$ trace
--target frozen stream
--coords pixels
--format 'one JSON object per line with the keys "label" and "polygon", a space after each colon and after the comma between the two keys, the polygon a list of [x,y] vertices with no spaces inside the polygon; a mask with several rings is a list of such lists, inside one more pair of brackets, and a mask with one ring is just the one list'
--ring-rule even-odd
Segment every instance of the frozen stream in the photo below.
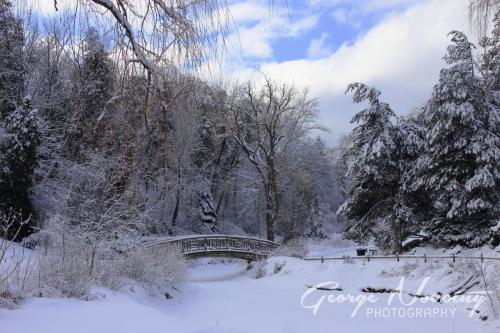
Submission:
{"label": "frozen stream", "polygon": [[[441,304],[419,301],[411,305],[403,305],[397,294],[374,294],[377,300],[360,305],[357,312],[353,315],[357,302],[341,301],[340,295],[363,297],[370,295],[359,290],[365,287],[396,288],[404,275],[404,291],[415,292],[425,278],[430,277],[423,293],[448,290],[457,283],[455,275],[446,264],[431,263],[374,261],[369,263],[358,261],[351,263],[339,261],[326,263],[305,261],[295,258],[276,257],[268,260],[266,265],[255,265],[252,270],[247,271],[245,262],[217,262],[202,260],[189,269],[188,282],[172,291],[173,299],[167,300],[162,296],[149,296],[140,290],[128,290],[117,293],[106,290],[96,290],[101,296],[89,301],[61,299],[37,299],[29,301],[19,309],[12,311],[0,310],[0,333],[112,333],[145,332],[234,333],[253,332],[257,333],[332,332],[428,333],[433,332],[448,333],[500,332],[500,322],[482,322],[476,314],[469,318],[471,304]],[[310,247],[311,253],[328,255],[352,252],[353,248],[348,244],[337,244],[336,248],[319,245]],[[342,291],[323,291],[309,289],[305,286],[330,281],[329,287],[338,284]],[[406,294],[402,299],[405,304],[411,302],[412,298]],[[314,306],[318,311],[313,314]],[[309,290],[310,294],[303,296]]]}

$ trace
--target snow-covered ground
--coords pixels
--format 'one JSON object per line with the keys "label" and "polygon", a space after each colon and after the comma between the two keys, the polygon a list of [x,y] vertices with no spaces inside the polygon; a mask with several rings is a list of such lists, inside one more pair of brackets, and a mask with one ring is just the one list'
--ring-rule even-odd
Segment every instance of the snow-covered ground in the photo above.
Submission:
{"label": "snow-covered ground", "polygon": [[[116,292],[101,289],[95,290],[96,297],[92,300],[50,299],[44,298],[27,301],[21,308],[14,310],[0,310],[0,332],[19,333],[43,333],[90,332],[95,333],[126,332],[221,333],[258,332],[407,332],[465,332],[500,332],[500,321],[481,321],[476,313],[471,318],[469,309],[475,304],[453,303],[441,304],[419,300],[410,305],[402,304],[398,294],[377,294],[361,293],[361,289],[366,287],[395,288],[401,283],[401,277],[405,276],[402,300],[405,304],[416,300],[405,293],[415,293],[426,277],[430,277],[424,289],[418,293],[432,294],[438,291],[448,292],[459,284],[461,265],[450,266],[447,262],[417,262],[413,260],[403,260],[399,263],[385,260],[366,262],[360,260],[352,262],[336,261],[322,263],[318,261],[306,261],[295,258],[273,257],[264,264],[257,264],[248,272],[245,262],[229,261],[201,260],[192,264],[187,282],[170,291],[173,297],[167,300],[165,296],[149,296],[139,289]],[[310,256],[354,254],[355,244],[338,240],[309,245]],[[306,287],[328,281],[327,287],[334,287],[336,283],[342,291],[316,290]],[[340,299],[349,295],[357,298],[352,302]],[[487,305],[483,303],[479,310],[485,309]],[[314,306],[318,311],[313,314]],[[366,299],[370,295],[375,298]]]}

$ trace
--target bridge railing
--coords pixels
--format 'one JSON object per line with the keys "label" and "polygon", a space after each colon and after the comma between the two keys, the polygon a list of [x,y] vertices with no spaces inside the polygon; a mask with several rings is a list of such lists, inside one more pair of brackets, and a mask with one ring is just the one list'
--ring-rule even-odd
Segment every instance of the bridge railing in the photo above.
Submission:
{"label": "bridge railing", "polygon": [[148,247],[153,247],[163,245],[167,245],[175,247],[181,254],[190,254],[216,252],[240,252],[263,256],[268,255],[275,249],[280,246],[279,244],[271,241],[254,238],[239,236],[213,235],[202,236],[183,237],[154,241],[146,243],[144,244]]}

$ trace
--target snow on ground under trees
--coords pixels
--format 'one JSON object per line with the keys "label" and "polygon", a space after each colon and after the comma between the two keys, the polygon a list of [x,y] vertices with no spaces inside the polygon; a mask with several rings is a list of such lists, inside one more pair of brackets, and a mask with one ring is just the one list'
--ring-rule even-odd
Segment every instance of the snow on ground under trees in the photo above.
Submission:
{"label": "snow on ground under trees", "polygon": [[[116,292],[95,288],[93,299],[87,300],[40,298],[27,301],[15,310],[0,310],[1,332],[18,333],[46,333],[87,332],[100,333],[121,332],[229,333],[252,332],[449,332],[500,332],[500,321],[480,320],[479,316],[484,314],[489,305],[487,299],[479,308],[480,312],[469,318],[471,304],[457,303],[440,304],[433,302],[417,302],[408,306],[402,305],[398,294],[384,293],[369,294],[360,292],[362,288],[396,288],[400,282],[401,276],[405,276],[403,302],[409,302],[413,299],[405,293],[417,292],[419,286],[426,277],[431,277],[421,294],[446,293],[460,285],[471,271],[470,263],[465,261],[451,266],[449,260],[429,261],[425,263],[421,260],[372,260],[368,262],[363,260],[309,261],[287,257],[273,257],[264,262],[256,262],[248,272],[245,261],[203,259],[191,263],[188,281],[168,291],[169,300],[165,295],[150,296],[138,287]],[[320,243],[309,243],[309,256],[324,256],[354,255],[356,245],[347,241],[327,240]],[[374,296],[378,300],[371,304],[368,299],[351,318],[358,303],[340,302],[339,295]],[[315,290],[306,287],[334,280],[343,291]],[[383,308],[405,309],[384,319],[389,310],[376,310]],[[443,250],[421,249],[417,253],[443,254]],[[432,318],[408,318],[417,315],[432,312]],[[313,316],[313,307],[323,301]],[[326,288],[337,287],[331,282]],[[328,295],[335,295],[335,299],[328,299]],[[392,296],[392,303],[387,305]]]}

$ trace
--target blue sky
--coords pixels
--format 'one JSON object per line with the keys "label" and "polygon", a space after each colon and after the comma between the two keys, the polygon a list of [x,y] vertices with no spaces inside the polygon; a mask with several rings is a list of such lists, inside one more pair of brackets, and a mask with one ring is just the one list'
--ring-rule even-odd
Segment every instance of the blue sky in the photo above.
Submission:
{"label": "blue sky", "polygon": [[[443,66],[442,57],[449,42],[447,33],[452,30],[461,30],[470,33],[467,15],[468,0],[245,0],[229,0],[229,7],[234,23],[227,38],[225,56],[215,65],[210,66],[211,74],[220,69],[222,77],[240,81],[251,80],[258,81],[262,79],[262,72],[274,80],[309,89],[310,97],[318,99],[320,106],[319,115],[321,124],[332,131],[319,134],[331,145],[335,145],[341,136],[348,133],[352,127],[349,119],[362,107],[352,105],[350,96],[344,94],[346,86],[352,82],[362,82],[376,87],[382,91],[382,99],[390,103],[396,113],[405,114],[422,105],[429,96]],[[49,15],[54,12],[52,0],[27,0],[37,3],[42,14]],[[73,0],[59,0],[61,4],[74,4]]]}
{"label": "blue sky", "polygon": [[350,118],[361,107],[352,105],[350,96],[343,95],[347,84],[354,81],[359,81],[378,87],[382,92],[382,98],[389,102],[397,114],[405,114],[422,105],[430,94],[443,65],[442,59],[448,42],[447,32],[454,30],[469,31],[467,16],[467,0],[312,0],[274,1],[273,10],[269,11],[269,0],[231,1],[231,11],[238,30],[230,36],[224,66],[224,74],[238,80],[259,80],[259,72],[264,72],[275,80],[289,83],[301,87],[308,87],[311,96],[320,101],[320,121],[332,131],[320,134],[330,145],[335,145],[340,137],[351,130]]}
{"label": "blue sky", "polygon": [[[271,58],[277,62],[304,58],[309,56],[309,47],[312,41],[320,41],[325,51],[333,52],[345,43],[352,43],[361,35],[377,24],[390,12],[403,11],[416,1],[388,1],[384,2],[371,1],[375,5],[367,6],[370,1],[341,1],[303,1],[294,0],[281,3],[277,1],[274,2],[274,8],[267,8],[269,2],[250,1],[238,2],[233,2],[232,5],[237,7],[242,4],[247,5],[248,15],[253,5],[254,13],[261,11],[266,15],[261,16],[255,15],[253,19],[243,20],[236,22],[239,29],[248,29],[264,23],[272,24],[273,19],[280,19],[284,16],[292,24],[308,18],[312,19],[311,24],[304,28],[299,33],[292,35],[279,35],[270,41],[273,51]],[[246,60],[250,62],[259,58],[249,55]],[[326,54],[318,54],[318,56]]]}

